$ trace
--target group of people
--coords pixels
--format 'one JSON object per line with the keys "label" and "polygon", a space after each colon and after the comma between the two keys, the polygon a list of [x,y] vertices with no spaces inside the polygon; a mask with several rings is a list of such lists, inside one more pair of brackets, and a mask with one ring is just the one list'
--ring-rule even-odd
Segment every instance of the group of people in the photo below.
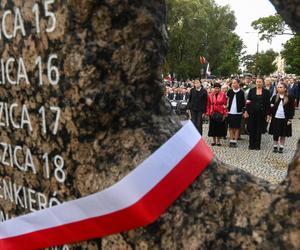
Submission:
{"label": "group of people", "polygon": [[[243,133],[249,134],[249,150],[260,150],[262,134],[267,132],[273,136],[274,143],[273,148],[273,153],[283,153],[285,144],[286,137],[292,136],[292,122],[295,112],[295,108],[299,103],[299,84],[293,78],[282,78],[274,82],[269,78],[264,79],[258,75],[253,82],[252,75],[247,75],[242,83],[238,77],[225,82],[217,81],[208,86],[206,81],[203,85],[200,80],[194,80],[190,86],[183,86],[176,91],[173,95],[177,95],[177,98],[188,98],[187,111],[192,121],[201,134],[203,134],[203,121],[208,118],[209,122],[208,136],[212,138],[212,146],[221,146],[222,139],[227,137],[228,129],[230,138],[229,147],[238,147],[238,141]],[[168,93],[169,98],[173,96]]]}

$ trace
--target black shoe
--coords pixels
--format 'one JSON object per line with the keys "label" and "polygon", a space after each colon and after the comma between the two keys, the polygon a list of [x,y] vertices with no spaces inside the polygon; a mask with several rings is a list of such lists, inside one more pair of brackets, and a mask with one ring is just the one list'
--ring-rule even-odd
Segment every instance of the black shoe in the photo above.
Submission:
{"label": "black shoe", "polygon": [[273,147],[273,153],[278,153],[278,147],[276,146],[277,147]]}
{"label": "black shoe", "polygon": [[239,145],[235,142],[233,145],[234,148],[237,148],[238,146]]}
{"label": "black shoe", "polygon": [[216,146],[216,143],[211,143],[211,146]]}
{"label": "black shoe", "polygon": [[255,150],[255,148],[251,146],[249,146],[248,149],[251,150]]}
{"label": "black shoe", "polygon": [[278,153],[282,153],[281,154],[283,153],[283,148],[281,146],[278,151]]}
{"label": "black shoe", "polygon": [[234,147],[234,143],[232,142],[230,142],[229,145],[230,148],[233,148]]}
{"label": "black shoe", "polygon": [[222,146],[221,143],[217,143],[216,145],[218,146]]}

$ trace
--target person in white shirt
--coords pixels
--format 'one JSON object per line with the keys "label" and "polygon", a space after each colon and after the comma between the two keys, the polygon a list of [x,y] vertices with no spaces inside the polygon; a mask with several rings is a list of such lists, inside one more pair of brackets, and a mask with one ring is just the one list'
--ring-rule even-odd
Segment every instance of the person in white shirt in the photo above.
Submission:
{"label": "person in white shirt", "polygon": [[229,127],[230,139],[229,147],[237,147],[237,141],[239,137],[240,133],[241,123],[243,111],[245,107],[245,96],[244,91],[240,88],[239,81],[238,79],[233,79],[231,87],[233,88],[227,92],[228,102],[228,123]]}
{"label": "person in white shirt", "polygon": [[292,136],[292,120],[294,116],[295,112],[294,105],[294,100],[293,96],[289,95],[288,92],[287,85],[283,83],[278,83],[277,88],[277,95],[273,96],[271,100],[271,108],[272,118],[269,130],[269,133],[273,135],[273,142],[274,140],[273,151],[275,153],[283,153],[286,137]]}

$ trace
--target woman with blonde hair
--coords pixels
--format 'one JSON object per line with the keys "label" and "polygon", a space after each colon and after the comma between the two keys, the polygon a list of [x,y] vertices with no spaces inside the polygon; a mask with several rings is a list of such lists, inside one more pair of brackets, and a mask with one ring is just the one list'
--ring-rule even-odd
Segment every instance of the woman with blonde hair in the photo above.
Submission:
{"label": "woman with blonde hair", "polygon": [[268,91],[269,90],[271,98],[275,95],[276,95],[276,88],[273,84],[272,81],[273,80],[269,77],[265,79],[265,87]]}
{"label": "woman with blonde hair", "polygon": [[273,135],[273,139],[274,143],[273,150],[274,153],[283,153],[286,137],[292,136],[292,120],[294,116],[295,112],[294,105],[294,98],[290,95],[288,93],[287,85],[284,83],[279,83],[277,86],[277,95],[273,96],[271,100],[271,110],[272,118],[269,130],[269,133]]}

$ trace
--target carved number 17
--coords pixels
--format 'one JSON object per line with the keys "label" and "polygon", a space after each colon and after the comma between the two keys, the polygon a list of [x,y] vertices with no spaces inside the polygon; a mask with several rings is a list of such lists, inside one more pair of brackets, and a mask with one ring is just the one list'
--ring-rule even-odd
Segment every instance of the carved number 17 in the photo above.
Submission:
{"label": "carved number 17", "polygon": [[[56,115],[54,125],[52,130],[52,134],[55,136],[58,130],[59,122],[60,118],[61,110],[59,107],[51,106],[50,109],[51,111],[56,113]],[[44,106],[42,106],[39,110],[40,115],[41,113],[42,119],[42,132],[45,134],[47,134],[46,118],[46,114]]]}

